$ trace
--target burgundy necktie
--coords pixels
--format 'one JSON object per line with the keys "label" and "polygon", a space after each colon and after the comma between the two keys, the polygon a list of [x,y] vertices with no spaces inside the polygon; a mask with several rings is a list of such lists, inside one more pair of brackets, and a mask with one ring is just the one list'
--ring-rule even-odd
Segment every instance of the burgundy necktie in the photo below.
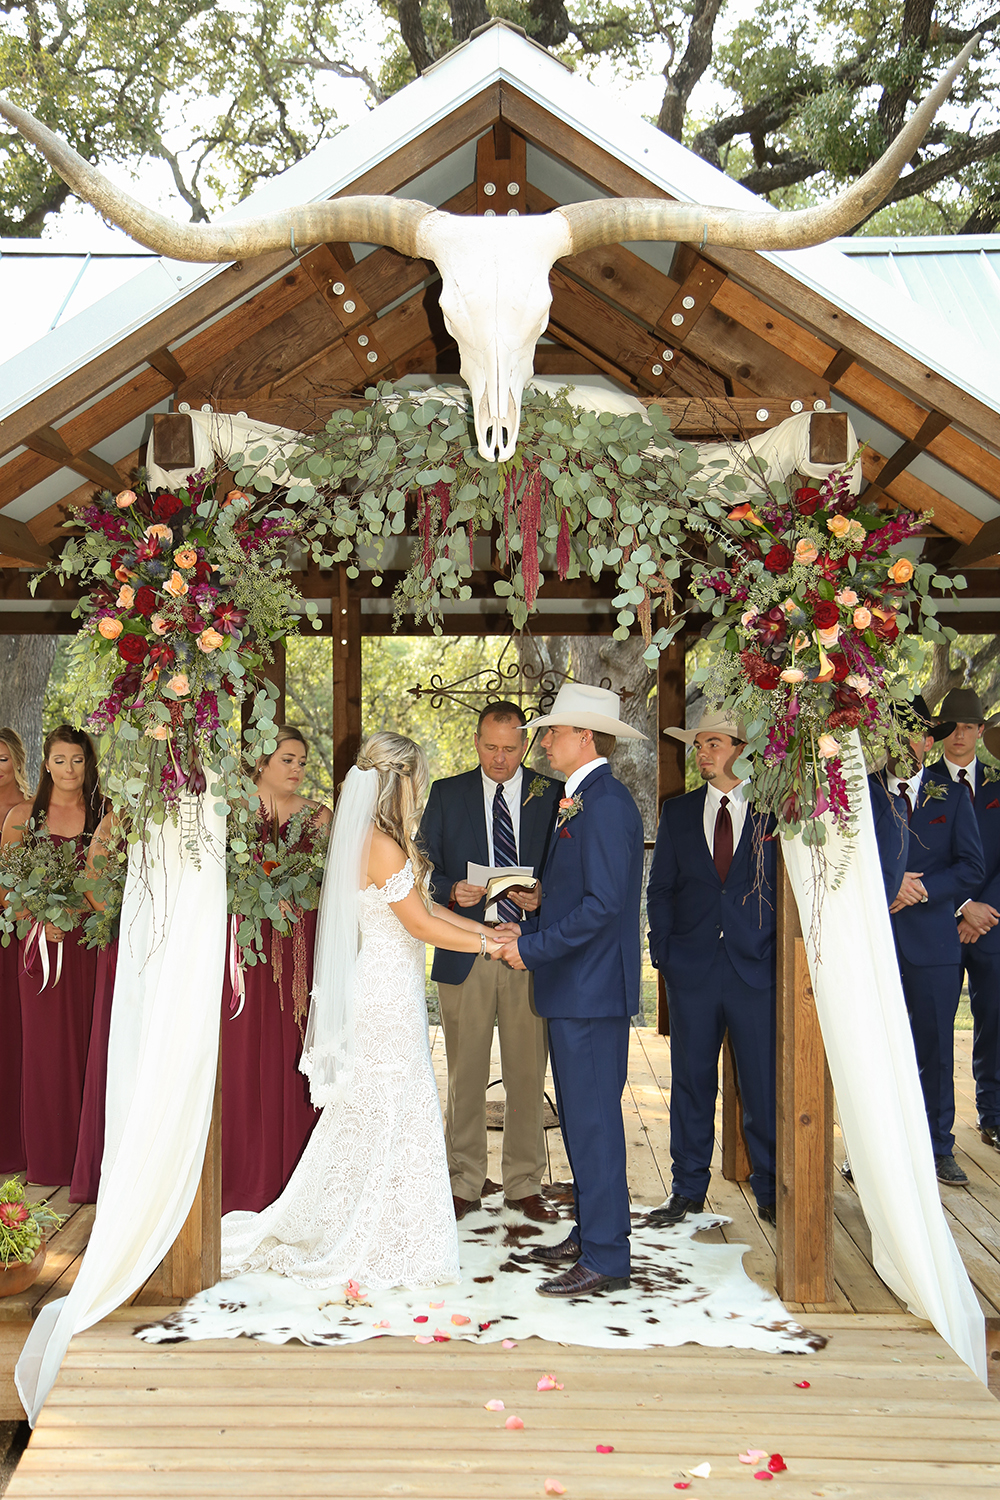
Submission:
{"label": "burgundy necktie", "polygon": [[963,766],[958,773],[958,780],[968,791],[974,807],[975,804],[975,794],[973,786],[965,768]]}
{"label": "burgundy necktie", "polygon": [[898,788],[898,794],[903,797],[906,805],[908,822],[912,820],[913,808],[909,785],[900,781]]}
{"label": "burgundy necktie", "polygon": [[732,862],[734,847],[732,818],[728,809],[728,797],[724,795],[721,800],[715,824],[713,844],[713,860],[721,882],[725,883]]}

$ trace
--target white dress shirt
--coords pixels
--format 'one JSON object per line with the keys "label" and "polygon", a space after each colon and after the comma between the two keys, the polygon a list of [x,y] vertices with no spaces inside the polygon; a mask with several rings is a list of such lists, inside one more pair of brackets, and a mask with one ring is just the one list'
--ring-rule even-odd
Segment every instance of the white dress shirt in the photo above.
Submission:
{"label": "white dress shirt", "polygon": [[911,811],[916,809],[918,805],[920,787],[922,780],[923,768],[922,766],[909,778],[901,778],[894,775],[889,779],[890,792],[901,794],[905,793],[908,797]]}
{"label": "white dress shirt", "polygon": [[947,756],[943,756],[942,761],[954,782],[959,782],[959,770],[965,770],[967,782],[971,785],[974,794],[977,789],[977,773],[978,761],[975,756],[967,766],[961,767],[949,760]]}
{"label": "white dress shirt", "polygon": [[714,856],[714,840],[716,823],[723,795],[728,798],[728,809],[731,818],[733,831],[733,852],[737,849],[746,819],[747,807],[744,790],[748,784],[748,779],[744,779],[733,789],[724,793],[709,782],[705,783],[707,793],[705,802],[703,823],[705,836],[709,851]]}
{"label": "white dress shirt", "polygon": [[597,757],[575,770],[566,780],[564,795],[570,797],[574,796],[577,789],[585,778],[592,773],[597,767],[608,763],[607,757]]}
{"label": "white dress shirt", "polygon": [[519,766],[513,776],[506,782],[498,783],[482,772],[485,814],[488,848],[489,866],[494,868],[493,827],[493,805],[498,785],[503,785],[505,801],[510,815],[518,858],[520,858],[520,826],[521,792],[523,781],[523,767]]}

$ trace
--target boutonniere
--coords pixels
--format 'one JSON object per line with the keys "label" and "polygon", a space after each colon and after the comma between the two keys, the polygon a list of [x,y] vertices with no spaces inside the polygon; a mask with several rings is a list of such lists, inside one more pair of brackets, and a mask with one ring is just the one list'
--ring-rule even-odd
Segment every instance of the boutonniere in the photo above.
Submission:
{"label": "boutonniere", "polygon": [[579,793],[571,797],[564,797],[560,799],[558,804],[557,827],[565,827],[569,820],[577,815],[582,810],[583,804]]}
{"label": "boutonniere", "polygon": [[534,797],[540,797],[544,795],[550,785],[550,780],[538,774],[532,781],[529,786],[528,793],[522,805],[526,805]]}
{"label": "boutonniere", "polygon": [[930,780],[924,780],[921,787],[923,803],[931,801],[943,800],[947,798],[949,789],[944,783]]}

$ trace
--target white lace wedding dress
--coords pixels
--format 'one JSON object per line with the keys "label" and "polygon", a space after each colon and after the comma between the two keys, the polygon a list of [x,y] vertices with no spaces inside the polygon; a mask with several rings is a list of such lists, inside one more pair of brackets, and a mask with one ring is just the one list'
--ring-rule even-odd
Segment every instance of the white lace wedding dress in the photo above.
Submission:
{"label": "white lace wedding dress", "polygon": [[359,894],[359,922],[362,940],[356,975],[356,1056],[353,1088],[346,1099],[325,1107],[282,1196],[260,1213],[232,1212],[222,1220],[222,1269],[224,1278],[252,1271],[276,1270],[302,1284],[323,1289],[357,1279],[365,1288],[420,1287],[459,1281],[458,1244],[438,1095],[429,1052],[425,999],[425,946],[407,933],[388,903],[402,900],[414,886],[410,862],[381,888],[370,886]]}

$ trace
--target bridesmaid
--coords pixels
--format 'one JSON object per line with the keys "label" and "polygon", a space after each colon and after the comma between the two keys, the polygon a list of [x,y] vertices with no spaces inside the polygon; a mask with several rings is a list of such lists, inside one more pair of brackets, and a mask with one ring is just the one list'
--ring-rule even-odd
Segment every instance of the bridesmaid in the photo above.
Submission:
{"label": "bridesmaid", "polygon": [[[22,1096],[21,1119],[28,1182],[50,1186],[70,1184],[75,1159],[94,998],[97,952],[82,945],[75,934],[46,923],[43,941],[63,946],[62,974],[57,984],[51,978],[44,991],[40,943],[34,944],[28,957],[28,939],[21,940],[18,969],[22,1033]],[[64,724],[52,731],[44,741],[42,770],[33,802],[23,801],[8,814],[1,837],[4,844],[30,839],[42,832],[56,842],[73,841],[82,868],[89,842],[104,812],[94,747],[87,733]]]}
{"label": "bridesmaid", "polygon": [[[105,1133],[105,1112],[108,1048],[118,946],[116,936],[109,944],[98,949],[93,1017],[86,1067],[78,1143],[70,1188],[70,1201],[76,1203],[96,1203],[100,1182]],[[100,874],[99,864],[111,858],[115,840],[116,816],[110,812],[102,820],[91,841],[87,856],[86,873],[92,879]],[[102,912],[105,905],[88,890],[86,898],[95,911]]]}
{"label": "bridesmaid", "polygon": [[[222,1090],[222,1211],[260,1211],[282,1193],[319,1115],[309,1101],[308,1082],[298,1070],[308,993],[311,989],[317,913],[313,910],[302,913],[289,935],[276,934],[268,921],[262,923],[264,960],[245,967],[245,1002],[238,1015],[228,971],[223,994],[221,1052]],[[299,795],[309,749],[300,729],[280,725],[276,751],[258,762],[253,777],[261,802],[256,833],[261,844],[274,841],[274,827],[283,839],[291,819],[303,811],[312,809],[293,848],[301,849],[313,829],[330,824],[331,810]]]}
{"label": "bridesmaid", "polygon": [[[17,980],[18,944],[13,938],[7,948],[0,947],[0,1055],[4,1060],[4,1085],[0,1092],[0,1176],[21,1172],[26,1167],[21,1127],[21,1025],[20,1002]],[[15,729],[0,727],[0,830],[9,812],[30,797],[25,771],[25,749]]]}

